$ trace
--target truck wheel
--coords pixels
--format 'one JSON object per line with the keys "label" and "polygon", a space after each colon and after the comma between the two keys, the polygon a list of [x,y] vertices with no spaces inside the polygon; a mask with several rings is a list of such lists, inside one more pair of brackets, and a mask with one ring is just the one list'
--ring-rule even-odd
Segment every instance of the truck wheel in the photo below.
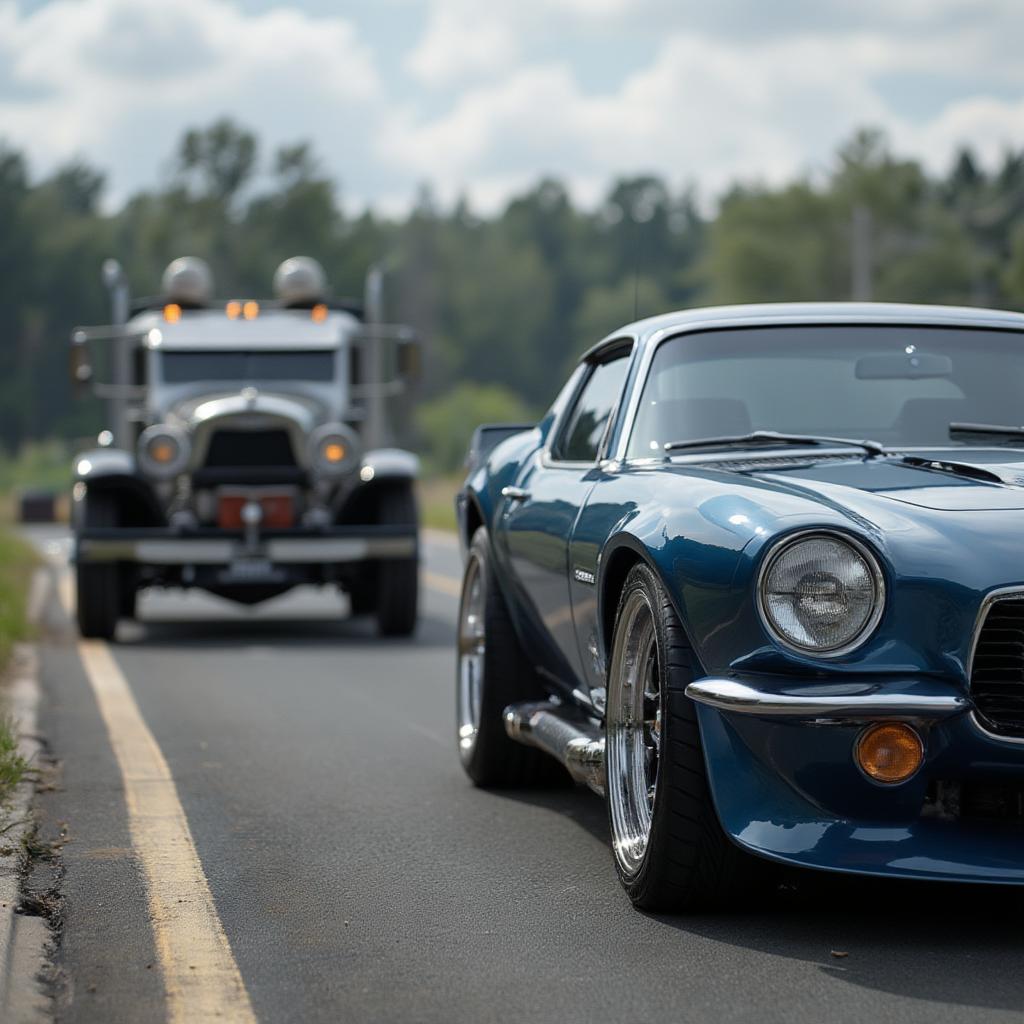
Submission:
{"label": "truck wheel", "polygon": [[[76,566],[77,620],[80,634],[85,638],[111,640],[126,602],[123,568],[115,562],[105,563],[80,563]],[[84,526],[109,527],[118,525],[118,506],[114,495],[101,492],[87,494],[83,511]]]}
{"label": "truck wheel", "polygon": [[742,897],[764,873],[764,864],[734,845],[722,829],[714,809],[706,775],[702,746],[694,705],[683,691],[694,677],[695,657],[678,616],[655,574],[645,565],[636,565],[628,575],[618,607],[608,679],[606,734],[607,805],[614,858],[620,881],[636,907],[662,912],[713,909]]}
{"label": "truck wheel", "polygon": [[549,695],[520,647],[502,594],[491,570],[489,541],[485,527],[479,527],[473,536],[464,573],[458,618],[456,682],[456,739],[462,764],[472,781],[479,787],[522,787],[569,782],[569,776],[559,763],[543,752],[512,741],[505,733],[503,711],[509,704],[532,699],[544,700]]}
{"label": "truck wheel", "polygon": [[[376,611],[378,631],[381,636],[407,636],[413,632],[417,623],[418,600],[418,556],[408,558],[381,560],[377,566]],[[383,489],[378,504],[378,522],[383,525],[418,526],[418,517],[415,498],[410,484]]]}

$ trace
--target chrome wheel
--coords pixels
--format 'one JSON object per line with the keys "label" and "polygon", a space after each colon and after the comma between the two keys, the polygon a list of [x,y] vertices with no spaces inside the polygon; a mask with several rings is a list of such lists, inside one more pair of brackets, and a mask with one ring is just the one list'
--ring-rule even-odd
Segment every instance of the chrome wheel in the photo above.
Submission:
{"label": "chrome wheel", "polygon": [[635,877],[642,866],[648,844],[658,783],[662,726],[661,705],[661,688],[654,614],[646,594],[638,589],[628,596],[620,614],[607,694],[607,798],[609,802],[614,854],[626,878]]}
{"label": "chrome wheel", "polygon": [[457,695],[457,716],[459,751],[463,762],[468,762],[474,751],[480,726],[483,685],[484,660],[486,645],[484,620],[485,602],[484,583],[480,560],[472,554],[465,570],[459,616],[458,639]]}

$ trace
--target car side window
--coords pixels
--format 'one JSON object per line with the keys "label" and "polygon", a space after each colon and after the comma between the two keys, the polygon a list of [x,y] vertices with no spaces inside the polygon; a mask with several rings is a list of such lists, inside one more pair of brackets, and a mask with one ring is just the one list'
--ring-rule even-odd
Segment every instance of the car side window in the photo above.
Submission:
{"label": "car side window", "polygon": [[596,462],[601,442],[622,390],[629,365],[628,353],[624,352],[594,366],[568,414],[566,422],[553,449],[553,455],[557,460],[577,462]]}

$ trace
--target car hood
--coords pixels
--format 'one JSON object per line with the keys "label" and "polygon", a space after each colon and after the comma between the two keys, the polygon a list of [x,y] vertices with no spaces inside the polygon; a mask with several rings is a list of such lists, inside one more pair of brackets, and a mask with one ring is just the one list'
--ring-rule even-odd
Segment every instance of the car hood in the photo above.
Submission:
{"label": "car hood", "polygon": [[773,465],[761,470],[752,467],[747,475],[765,483],[814,494],[872,518],[869,511],[882,499],[936,511],[971,512],[1006,510],[1024,510],[1024,454],[997,449],[946,450],[919,452],[896,458],[860,458],[798,462],[795,458],[789,466]]}

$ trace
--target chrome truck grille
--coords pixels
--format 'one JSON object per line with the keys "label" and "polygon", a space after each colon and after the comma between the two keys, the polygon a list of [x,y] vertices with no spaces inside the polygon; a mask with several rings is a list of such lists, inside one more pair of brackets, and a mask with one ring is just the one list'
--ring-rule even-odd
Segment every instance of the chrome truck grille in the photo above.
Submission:
{"label": "chrome truck grille", "polygon": [[221,429],[212,434],[205,460],[205,467],[216,467],[295,466],[295,459],[290,440],[285,430],[261,430],[247,431]]}
{"label": "chrome truck grille", "polygon": [[193,484],[199,488],[228,484],[249,485],[272,484],[302,485],[305,481],[306,473],[297,463],[291,440],[286,430],[254,430],[218,429],[211,436],[203,464],[193,472]]}
{"label": "chrome truck grille", "polygon": [[970,687],[978,716],[986,727],[996,734],[1019,737],[1024,736],[1024,593],[996,600],[989,605],[977,639],[971,669]]}

